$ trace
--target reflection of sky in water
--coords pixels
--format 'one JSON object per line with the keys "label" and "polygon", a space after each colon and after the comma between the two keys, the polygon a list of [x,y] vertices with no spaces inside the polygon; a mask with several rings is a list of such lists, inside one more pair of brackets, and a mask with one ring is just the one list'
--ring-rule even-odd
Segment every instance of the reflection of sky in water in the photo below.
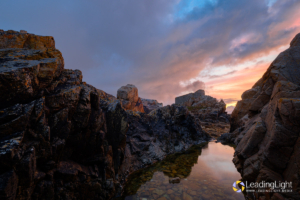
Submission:
{"label": "reflection of sky in water", "polygon": [[[231,185],[242,177],[240,175],[237,171],[232,161],[234,150],[232,147],[222,145],[221,143],[210,142],[209,144],[202,148],[201,155],[192,153],[186,155],[182,154],[178,156],[175,160],[171,160],[164,162],[159,166],[155,168],[155,166],[146,173],[137,176],[137,185],[134,185],[134,181],[131,182],[132,186],[132,191],[136,191],[127,196],[124,200],[157,199],[171,200],[188,199],[193,200],[197,199],[232,200],[237,200],[244,199],[243,194],[234,192]],[[181,176],[182,171],[188,170],[190,172],[181,178],[180,182],[176,184],[169,184],[169,173],[174,170],[176,171],[171,177]],[[143,176],[150,176],[148,180],[143,181]],[[170,172],[165,173],[166,169]],[[189,160],[188,164],[185,160]],[[151,170],[153,174],[150,173]]]}
{"label": "reflection of sky in water", "polygon": [[203,148],[201,156],[198,157],[198,162],[199,163],[194,166],[196,168],[200,165],[205,165],[219,175],[220,175],[221,171],[224,173],[228,172],[229,173],[235,173],[236,175],[237,170],[232,162],[234,151],[235,150],[231,147],[222,145],[221,143],[210,142],[208,146],[208,148]]}
{"label": "reflection of sky in water", "polygon": [[210,142],[207,146],[202,149],[202,153],[201,154],[198,158],[198,162],[192,167],[192,171],[189,177],[190,178],[196,176],[200,176],[204,172],[214,177],[215,179],[220,180],[230,179],[235,180],[239,180],[241,177],[234,165],[232,161],[234,152],[234,150],[232,147],[223,145],[220,143]]}

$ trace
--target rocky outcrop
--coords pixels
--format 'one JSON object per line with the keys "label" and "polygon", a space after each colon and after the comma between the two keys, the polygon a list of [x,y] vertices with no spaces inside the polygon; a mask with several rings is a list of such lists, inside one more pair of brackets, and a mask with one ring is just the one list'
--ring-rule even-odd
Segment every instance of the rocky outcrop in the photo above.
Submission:
{"label": "rocky outcrop", "polygon": [[[224,142],[235,143],[236,147],[233,161],[244,179],[250,181],[254,181],[258,182],[263,181],[291,181],[293,186],[293,192],[270,194],[264,197],[267,199],[300,199],[300,156],[299,140],[300,126],[300,34],[298,34],[290,44],[290,48],[280,54],[272,63],[261,79],[249,90],[245,91],[242,96],[242,100],[238,102],[237,106],[232,113],[231,124],[231,133],[223,135],[220,139]],[[258,197],[266,194],[258,193]]]}
{"label": "rocky outcrop", "polygon": [[120,99],[122,106],[125,110],[129,110],[136,111],[149,114],[152,110],[154,110],[163,106],[163,104],[162,103],[158,103],[157,100],[147,99],[140,98],[138,95],[138,91],[137,87],[131,84],[127,84],[126,86],[122,86],[122,87],[118,89],[117,94],[117,98]]}
{"label": "rocky outcrop", "polygon": [[141,99],[138,95],[138,91],[137,87],[131,84],[127,84],[126,86],[122,86],[122,87],[118,89],[117,94],[117,98],[120,99],[122,105],[125,110],[129,110],[143,112],[144,114],[144,108]]}
{"label": "rocky outcrop", "polygon": [[119,174],[126,174],[128,170],[132,172],[155,161],[162,160],[166,155],[180,152],[186,150],[192,146],[202,143],[209,140],[209,136],[204,132],[202,131],[200,123],[191,115],[185,107],[173,105],[171,106],[167,106],[154,110],[148,114],[138,113],[131,111],[127,111],[128,115],[128,124],[129,124],[126,141],[127,143],[126,147],[124,161],[120,169],[121,173]]}
{"label": "rocky outcrop", "polygon": [[[185,106],[201,120],[204,121],[211,122],[219,120],[222,121],[227,122],[227,116],[222,114],[228,114],[226,113],[225,113],[226,107],[226,105],[223,100],[218,101],[217,99],[207,95],[204,95],[204,91],[202,90],[198,90],[197,92],[188,94],[180,97],[176,97],[175,102],[175,104]],[[218,118],[221,117],[220,119]]]}
{"label": "rocky outcrop", "polygon": [[23,30],[19,32],[11,30],[6,31],[0,30],[0,37],[1,35],[0,42],[0,49],[11,48],[17,48],[34,49],[45,50],[49,48],[54,49],[55,49],[55,45],[54,38],[50,36],[40,36],[32,34],[28,34],[27,32]]}
{"label": "rocky outcrop", "polygon": [[60,52],[53,46],[54,41],[52,37],[45,37],[19,33],[15,33],[14,31],[0,32],[0,81],[1,79],[0,88],[0,108],[4,108],[19,103],[27,103],[37,97],[42,97],[46,90],[54,90],[55,84],[59,83],[53,80],[57,79],[63,71],[64,60]]}
{"label": "rocky outcrop", "polygon": [[[78,70],[65,70],[62,54],[56,49],[53,38],[38,36],[24,32],[6,31],[0,33],[0,178],[0,199],[109,199],[122,192],[122,185],[129,173],[163,158],[168,154],[184,150],[193,145],[209,139],[194,118],[184,107],[176,106],[163,107],[153,111],[148,115],[143,113],[124,109],[124,101],[132,100],[130,95],[118,99],[82,81],[82,73]],[[137,100],[134,91],[133,100]]]}
{"label": "rocky outcrop", "polygon": [[147,114],[151,112],[153,110],[157,109],[161,107],[163,107],[163,103],[158,103],[158,101],[157,100],[147,99],[141,98],[142,103],[144,108],[145,113],[147,113]]}
{"label": "rocky outcrop", "polygon": [[202,127],[205,131],[211,135],[211,136],[216,137],[220,136],[220,135],[229,131],[229,115],[225,112],[226,108],[226,105],[223,100],[218,101],[217,99],[212,97],[205,94],[204,90],[199,90],[194,93],[192,93],[176,98],[175,101],[176,105],[185,106],[195,117],[201,121]]}
{"label": "rocky outcrop", "polygon": [[[188,103],[188,107],[189,106],[192,106],[190,105],[191,103],[190,101],[194,100],[195,99],[200,98],[204,96],[205,96],[205,91],[200,89],[199,91],[198,89],[195,93],[191,93],[177,97],[175,99],[175,104],[186,104]],[[188,102],[190,102],[189,104]]]}

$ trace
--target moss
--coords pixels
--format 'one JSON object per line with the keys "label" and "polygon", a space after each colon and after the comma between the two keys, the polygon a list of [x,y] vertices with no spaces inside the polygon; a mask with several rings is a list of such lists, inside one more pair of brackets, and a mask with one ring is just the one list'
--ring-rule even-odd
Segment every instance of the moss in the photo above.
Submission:
{"label": "moss", "polygon": [[186,108],[190,111],[194,111],[204,109],[208,108],[207,107],[201,106],[189,106]]}

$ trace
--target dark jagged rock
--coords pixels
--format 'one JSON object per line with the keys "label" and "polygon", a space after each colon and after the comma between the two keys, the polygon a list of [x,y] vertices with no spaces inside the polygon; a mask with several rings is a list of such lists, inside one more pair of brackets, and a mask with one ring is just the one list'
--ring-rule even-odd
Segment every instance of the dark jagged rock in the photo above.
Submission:
{"label": "dark jagged rock", "polygon": [[171,106],[167,106],[154,110],[150,114],[138,113],[128,111],[128,117],[129,129],[126,135],[127,135],[126,142],[127,142],[124,163],[120,169],[125,173],[126,170],[134,171],[143,166],[148,165],[155,161],[162,160],[167,155],[186,150],[193,145],[195,145],[208,140],[209,136],[201,130],[201,125],[195,119],[193,115],[191,115],[185,107],[173,105]]}
{"label": "dark jagged rock", "polygon": [[158,101],[157,100],[147,99],[141,98],[142,103],[144,108],[145,113],[147,113],[147,114],[151,112],[153,110],[157,109],[161,107],[163,107],[163,103],[158,103]]}
{"label": "dark jagged rock", "polygon": [[[261,181],[291,181],[293,186],[293,192],[279,193],[274,194],[272,198],[269,196],[262,197],[266,199],[300,199],[300,156],[300,138],[299,140],[300,127],[300,33],[291,42],[290,48],[280,54],[273,62],[260,80],[254,85],[252,89],[245,91],[242,96],[242,100],[238,102],[232,114],[231,121],[231,132],[221,136],[219,139],[224,143],[235,143],[236,147],[233,161],[244,180],[260,182]],[[261,192],[257,196],[265,196]]]}
{"label": "dark jagged rock", "polygon": [[171,106],[160,108],[149,114],[126,110],[117,98],[82,82],[82,75],[80,71],[64,69],[64,62],[61,53],[56,49],[53,38],[33,35],[25,32],[7,31],[0,31],[0,199],[109,199],[122,192],[122,185],[129,174],[137,169],[162,159],[169,154],[181,151],[208,138],[194,118],[185,108],[178,106]]}

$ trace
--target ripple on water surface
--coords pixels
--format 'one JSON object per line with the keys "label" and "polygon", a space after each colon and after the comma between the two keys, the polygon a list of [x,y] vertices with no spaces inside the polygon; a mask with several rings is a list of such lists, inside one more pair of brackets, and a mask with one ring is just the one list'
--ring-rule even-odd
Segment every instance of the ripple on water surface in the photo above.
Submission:
{"label": "ripple on water surface", "polygon": [[[204,146],[197,146],[182,154],[171,155],[162,161],[145,169],[136,172],[131,175],[130,176],[124,190],[124,195],[119,199],[132,200],[149,200],[153,199],[166,200],[218,200],[239,200],[244,199],[243,194],[234,192],[232,186],[234,182],[241,179],[240,175],[237,171],[232,161],[234,150],[232,147],[223,145],[219,143],[211,142]],[[176,177],[180,177],[180,183],[170,183],[169,180]]]}

